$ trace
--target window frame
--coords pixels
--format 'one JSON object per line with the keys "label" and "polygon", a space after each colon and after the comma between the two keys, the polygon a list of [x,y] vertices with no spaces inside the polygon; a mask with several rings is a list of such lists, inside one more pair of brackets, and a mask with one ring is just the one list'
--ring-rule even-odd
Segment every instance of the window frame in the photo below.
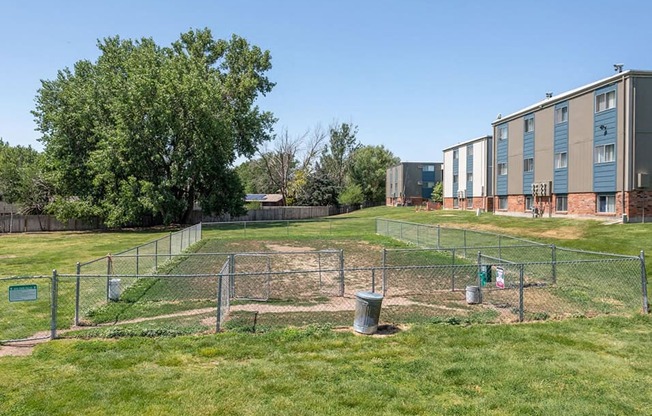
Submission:
{"label": "window frame", "polygon": [[[601,93],[595,95],[594,106],[595,113],[598,113],[616,108],[616,90],[611,90]],[[601,108],[600,103],[600,99],[602,96],[604,99],[604,108]],[[611,95],[612,100],[609,99]],[[610,102],[611,101],[611,106],[609,106]]]}
{"label": "window frame", "polygon": [[459,158],[459,149],[454,149],[453,152],[453,160],[458,160]]}
{"label": "window frame", "polygon": [[523,172],[525,173],[529,173],[534,171],[534,158],[532,157],[528,158],[524,158],[523,167]]}
{"label": "window frame", "polygon": [[[499,141],[503,141],[508,139],[508,127],[506,126],[500,126],[502,127],[498,127],[498,139]],[[503,133],[504,131],[504,135]]]}
{"label": "window frame", "polygon": [[533,206],[534,200],[533,196],[529,195],[525,195],[525,202],[524,200],[525,211],[531,211]]}
{"label": "window frame", "polygon": [[[594,148],[594,164],[614,163],[616,160],[615,143],[607,143],[609,144],[596,145]],[[610,153],[607,152],[607,147],[612,149]],[[607,159],[608,153],[611,157],[608,161]]]}
{"label": "window frame", "polygon": [[[596,213],[613,214],[616,212],[616,194],[598,194],[596,200]],[[604,206],[605,210],[601,210],[602,206],[601,203],[601,199],[604,199]],[[611,200],[611,204],[609,203]],[[611,208],[611,210],[608,209]]]}
{"label": "window frame", "polygon": [[457,197],[453,197],[453,208],[459,208],[459,199]]}
{"label": "window frame", "polygon": [[467,157],[472,156],[473,156],[473,145],[467,145]]}
{"label": "window frame", "polygon": [[453,184],[459,183],[459,176],[458,174],[454,174],[452,180],[453,180]]}
{"label": "window frame", "polygon": [[473,208],[473,197],[471,196],[466,198],[466,208]]}
{"label": "window frame", "polygon": [[[498,176],[506,176],[508,171],[507,164],[506,162],[501,162],[497,164],[497,170]],[[501,172],[504,170],[504,171],[502,174]],[[501,169],[502,168],[504,169]]]}
{"label": "window frame", "polygon": [[534,123],[534,117],[526,117],[528,118],[524,118],[524,133],[530,133],[534,132],[535,128]]}
{"label": "window frame", "polygon": [[473,172],[467,172],[466,175],[467,182],[473,182]]}
{"label": "window frame", "polygon": [[559,107],[555,109],[555,124],[562,124],[568,122],[568,105],[564,105],[566,106]]}
{"label": "window frame", "polygon": [[[567,151],[562,151],[564,152],[558,152],[554,154],[554,169],[564,169],[568,167],[568,160]],[[563,166],[561,162],[565,162],[563,164]]]}
{"label": "window frame", "polygon": [[[555,212],[567,212],[568,210],[568,197],[567,193],[562,195],[556,195],[555,202]],[[563,209],[560,209],[560,202],[563,201]]]}
{"label": "window frame", "polygon": [[507,196],[499,196],[498,199],[498,209],[501,210],[507,210],[508,208],[508,200]]}

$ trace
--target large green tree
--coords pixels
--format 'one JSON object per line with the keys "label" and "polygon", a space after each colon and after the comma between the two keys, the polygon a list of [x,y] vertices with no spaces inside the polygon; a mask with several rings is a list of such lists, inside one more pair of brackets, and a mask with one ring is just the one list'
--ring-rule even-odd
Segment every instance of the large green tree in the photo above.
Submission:
{"label": "large green tree", "polygon": [[350,182],[360,187],[365,202],[370,203],[380,203],[384,201],[385,197],[386,175],[386,169],[399,163],[400,159],[394,156],[392,152],[381,145],[377,146],[368,145],[357,148],[351,155],[348,165],[348,170]]}
{"label": "large green tree", "polygon": [[255,103],[257,98],[270,92],[274,85],[264,74],[272,67],[270,54],[234,35],[230,40],[215,40],[208,29],[185,32],[169,47],[158,46],[152,39],[126,40],[114,36],[97,43],[101,53],[96,62],[78,61],[72,69],[60,70],[55,80],[43,81],[36,98],[35,116],[45,149],[47,167],[52,172],[58,195],[50,209],[63,218],[97,215],[109,226],[138,224],[144,216],[153,216],[163,222],[186,222],[197,201],[205,212],[240,214],[243,210],[243,192],[241,183],[232,166],[238,156],[252,157],[262,142],[270,139],[274,117],[270,112],[261,111]]}
{"label": "large green tree", "polygon": [[48,203],[51,195],[51,187],[45,176],[43,169],[43,155],[29,146],[12,146],[0,139],[0,200],[10,203],[16,203],[21,205],[23,213],[32,214],[41,214]]}
{"label": "large green tree", "polygon": [[356,136],[358,131],[358,127],[350,123],[344,123],[340,124],[334,124],[329,127],[329,142],[325,147],[319,163],[319,168],[329,176],[341,191],[346,185],[346,177],[350,161],[350,156],[360,145],[357,140]]}

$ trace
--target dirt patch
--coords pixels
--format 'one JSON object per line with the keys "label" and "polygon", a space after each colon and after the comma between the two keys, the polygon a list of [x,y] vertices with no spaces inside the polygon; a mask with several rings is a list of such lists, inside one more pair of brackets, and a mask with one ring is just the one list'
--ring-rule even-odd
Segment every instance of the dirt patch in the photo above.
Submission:
{"label": "dirt patch", "polygon": [[32,339],[21,341],[11,342],[6,344],[0,345],[0,357],[7,356],[27,356],[31,355],[33,351],[35,346],[45,342],[49,341],[49,332],[40,332],[34,335]]}
{"label": "dirt patch", "polygon": [[267,248],[272,251],[281,252],[297,252],[314,251],[315,249],[314,247],[304,246],[301,247],[297,246],[293,246],[276,244],[266,243]]}
{"label": "dirt patch", "polygon": [[[523,230],[510,230],[513,232],[519,237],[525,237],[552,238],[562,240],[573,240],[581,238],[584,233],[580,227],[572,226],[564,226],[541,232],[537,230],[533,231]],[[499,234],[505,234],[505,229],[499,226],[484,224],[468,224],[467,229],[492,232]]]}
{"label": "dirt patch", "polygon": [[14,255],[0,255],[0,259],[8,259],[15,258],[18,256]]}

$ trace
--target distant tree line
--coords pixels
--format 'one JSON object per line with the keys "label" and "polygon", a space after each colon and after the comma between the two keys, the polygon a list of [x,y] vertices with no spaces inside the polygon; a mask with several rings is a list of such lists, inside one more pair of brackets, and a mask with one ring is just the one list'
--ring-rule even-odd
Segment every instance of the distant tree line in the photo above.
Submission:
{"label": "distant tree line", "polygon": [[[281,193],[288,205],[317,205],[375,203],[384,200],[386,168],[399,162],[384,146],[363,146],[357,139],[358,128],[351,123],[334,123],[325,130],[319,126],[297,137],[291,137],[287,129],[277,134],[272,130],[276,120],[271,112],[260,110],[257,99],[271,92],[275,84],[265,76],[272,66],[270,53],[235,35],[228,40],[214,39],[209,29],[188,31],[168,47],[158,46],[152,39],[124,40],[116,36],[98,41],[100,55],[95,62],[82,60],[60,71],[54,80],[43,80],[37,94],[34,115],[44,149],[41,154],[30,147],[12,146],[0,139],[0,201],[22,204],[24,213],[56,215],[59,220],[98,218],[111,227],[141,225],[145,217],[156,223],[185,223],[197,204],[206,213],[239,215],[245,212],[244,193]],[[242,158],[248,160],[235,168],[235,161]]]}

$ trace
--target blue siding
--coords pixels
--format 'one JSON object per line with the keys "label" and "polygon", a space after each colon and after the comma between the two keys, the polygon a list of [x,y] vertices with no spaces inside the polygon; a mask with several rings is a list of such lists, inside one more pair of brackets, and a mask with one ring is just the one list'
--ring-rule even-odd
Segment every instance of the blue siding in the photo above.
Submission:
{"label": "blue siding", "polygon": [[435,172],[433,171],[423,171],[422,174],[422,181],[425,182],[435,182]]}
{"label": "blue siding", "polygon": [[[616,156],[617,154],[617,145],[616,141],[617,125],[617,107],[594,114],[594,148],[599,145],[614,144],[614,150]],[[594,192],[616,192],[616,162],[598,163],[594,161],[593,176],[593,188]],[[612,85],[595,91],[594,97],[600,94],[612,91],[616,91],[616,86]],[[606,127],[602,130],[600,126]]]}
{"label": "blue siding", "polygon": [[[555,125],[554,130],[554,152],[555,154],[563,152],[567,152],[567,162],[570,163],[570,158],[568,158],[568,133],[569,125],[568,121],[566,121]],[[553,168],[554,172],[553,183],[553,193],[564,194],[568,193],[568,168],[562,168],[554,169],[554,158],[553,156]],[[564,107],[568,107],[568,102],[556,104],[555,109]],[[571,116],[569,112],[567,116]]]}
{"label": "blue siding", "polygon": [[[523,159],[534,158],[534,131],[530,132],[524,132],[523,145]],[[531,194],[531,186],[534,180],[534,171],[528,172],[523,171],[523,194],[527,195]],[[532,114],[524,116],[523,120],[533,119],[535,115]],[[524,164],[521,167],[522,170],[524,168]],[[535,122],[535,130],[536,128],[536,120]]]}
{"label": "blue siding", "polygon": [[[499,175],[498,164],[507,163],[508,159],[508,152],[509,130],[508,132],[508,137],[504,140],[500,140],[498,134],[496,140],[497,145],[496,156],[496,161],[497,165],[494,167],[495,171],[496,179],[496,195],[503,196],[507,195],[507,179],[508,175]],[[497,133],[501,127],[507,127],[507,123],[497,126]],[[510,168],[507,165],[508,173]]]}
{"label": "blue siding", "polygon": [[[471,146],[467,146],[466,170],[467,174],[473,172],[473,163],[474,155],[468,155],[468,148],[471,147],[472,149],[472,144]],[[473,195],[473,181],[467,181],[466,184],[466,194],[467,198],[472,197]],[[468,174],[467,177],[468,179]]]}

